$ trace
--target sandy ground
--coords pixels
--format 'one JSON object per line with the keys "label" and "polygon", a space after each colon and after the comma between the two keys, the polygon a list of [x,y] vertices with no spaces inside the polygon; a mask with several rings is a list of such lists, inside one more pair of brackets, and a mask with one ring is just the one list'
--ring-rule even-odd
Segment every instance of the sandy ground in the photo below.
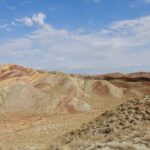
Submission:
{"label": "sandy ground", "polygon": [[33,117],[25,119],[18,119],[13,117],[13,120],[10,119],[9,121],[5,119],[1,119],[0,126],[0,149],[3,150],[31,150],[29,149],[35,150],[33,149],[40,150],[44,149],[43,150],[47,149],[52,142],[58,137],[74,129],[80,128],[81,124],[86,123],[90,121],[102,113],[102,112],[98,111],[95,111],[91,112],[84,112],[72,114],[59,114],[53,115],[46,117]]}

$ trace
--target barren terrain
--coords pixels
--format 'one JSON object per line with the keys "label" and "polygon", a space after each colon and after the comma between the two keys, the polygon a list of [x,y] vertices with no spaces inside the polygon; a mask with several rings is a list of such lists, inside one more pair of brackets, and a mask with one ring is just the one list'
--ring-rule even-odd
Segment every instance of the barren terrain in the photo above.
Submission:
{"label": "barren terrain", "polygon": [[67,149],[87,149],[91,150],[98,149],[120,149],[124,150],[128,149],[135,150],[146,150],[150,149],[150,96],[146,96],[141,98],[128,101],[122,104],[111,110],[104,113],[98,117],[97,117],[92,121],[86,124],[85,124],[79,129],[72,131],[68,134],[64,135],[61,140],[63,145],[69,145]]}
{"label": "barren terrain", "polygon": [[150,124],[149,120],[150,114],[149,96],[144,95],[150,95],[150,73],[142,72],[127,74],[116,73],[103,75],[85,75],[67,74],[59,72],[48,72],[15,65],[1,65],[0,68],[0,149],[5,150],[39,150],[62,149],[110,149],[135,149],[149,150],[149,138]]}

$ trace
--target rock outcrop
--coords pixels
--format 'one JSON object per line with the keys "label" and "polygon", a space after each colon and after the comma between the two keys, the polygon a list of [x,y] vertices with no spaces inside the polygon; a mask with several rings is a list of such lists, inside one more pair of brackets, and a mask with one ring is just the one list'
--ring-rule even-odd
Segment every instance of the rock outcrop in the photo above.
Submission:
{"label": "rock outcrop", "polygon": [[[60,150],[63,147],[68,147],[68,150],[71,149],[85,150],[85,149],[89,150],[106,149],[110,150],[123,149],[123,150],[130,149],[138,150],[141,149],[146,150],[150,149],[150,96],[144,96],[144,97],[137,99],[130,100],[118,106],[112,110],[106,112],[87,124],[83,125],[80,129],[73,131],[68,134],[64,135],[61,140],[63,144],[60,146]],[[53,149],[55,146],[51,148]],[[62,145],[64,144],[65,146]]]}

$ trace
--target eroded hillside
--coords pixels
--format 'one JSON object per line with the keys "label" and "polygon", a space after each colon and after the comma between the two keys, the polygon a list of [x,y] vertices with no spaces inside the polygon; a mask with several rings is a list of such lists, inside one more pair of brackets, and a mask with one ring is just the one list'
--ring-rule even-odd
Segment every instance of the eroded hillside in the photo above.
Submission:
{"label": "eroded hillside", "polygon": [[101,149],[103,150],[107,149],[110,150],[114,150],[118,149],[125,150],[129,149],[134,150],[146,150],[150,149],[150,96],[147,96],[137,99],[130,100],[118,106],[112,110],[108,111],[96,118],[92,121],[86,124],[82,125],[82,127],[67,134],[62,137],[61,138],[62,145],[59,148],[59,144],[52,147],[51,146],[51,150],[56,148],[61,149],[66,148],[76,150],[86,150],[84,149],[91,150]]}
{"label": "eroded hillside", "polygon": [[[5,150],[48,150],[58,148],[66,150],[67,149],[99,149],[97,147],[109,149],[113,144],[119,146],[120,142],[129,142],[129,146],[133,144],[130,140],[132,135],[136,137],[136,134],[142,134],[138,140],[141,142],[145,133],[145,139],[149,140],[149,124],[148,120],[143,121],[145,117],[148,118],[149,114],[148,106],[149,101],[146,97],[142,102],[139,99],[128,102],[128,100],[141,97],[150,94],[150,73],[146,73],[142,72],[138,73],[126,74],[126,75],[118,73],[102,75],[85,75],[67,74],[59,72],[50,72],[23,67],[15,65],[1,65],[0,68],[0,149]],[[139,112],[144,114],[135,115],[135,111],[140,109],[137,108],[143,108]],[[103,142],[109,141],[111,142],[104,146]],[[123,130],[121,129],[129,125],[130,127]],[[141,144],[146,150],[148,146]],[[115,118],[120,120],[119,122],[115,122]],[[131,128],[130,124],[133,124],[134,129]],[[137,132],[136,127],[140,130]],[[129,133],[136,131],[130,135]],[[112,130],[117,129],[116,132]],[[51,148],[54,143],[55,146]],[[133,104],[135,105],[133,109]],[[118,139],[119,136],[120,141]]]}
{"label": "eroded hillside", "polygon": [[117,74],[113,74],[92,76],[72,75],[56,72],[49,72],[30,69],[15,65],[2,65],[0,68],[0,113],[23,112],[31,114],[48,114],[62,112],[75,112],[80,111],[99,110],[104,111],[111,108],[116,105],[123,103],[122,98],[125,100],[129,98],[137,97],[141,96],[145,94],[150,94],[150,90],[149,81],[150,77],[149,73],[136,73],[127,75]]}

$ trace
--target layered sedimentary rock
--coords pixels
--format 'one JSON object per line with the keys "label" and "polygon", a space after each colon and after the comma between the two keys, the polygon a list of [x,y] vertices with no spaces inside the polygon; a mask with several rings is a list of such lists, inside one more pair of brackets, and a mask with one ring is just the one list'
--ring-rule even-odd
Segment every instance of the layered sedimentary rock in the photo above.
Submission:
{"label": "layered sedimentary rock", "polygon": [[10,64],[12,65],[1,65],[0,68],[0,149],[5,150],[31,150],[35,149],[44,150],[57,149],[70,150],[86,150],[101,149],[105,150],[120,149],[126,150],[129,149],[135,149],[149,150],[150,125],[149,120],[149,96],[144,97],[142,96],[150,94],[150,73],[141,72],[137,73],[127,74],[116,73],[103,75],[86,75],[68,74],[52,71],[50,72],[28,68]]}
{"label": "layered sedimentary rock", "polygon": [[100,110],[104,111],[114,106],[123,102],[122,98],[126,99],[134,97],[138,97],[150,93],[150,85],[149,81],[150,77],[149,73],[136,73],[125,75],[119,73],[103,75],[92,76],[88,75],[78,75],[66,74],[58,72],[49,72],[27,68],[21,66],[13,65],[1,65],[0,68],[0,113],[23,112],[31,114],[48,114],[62,112],[75,112],[79,111]]}

